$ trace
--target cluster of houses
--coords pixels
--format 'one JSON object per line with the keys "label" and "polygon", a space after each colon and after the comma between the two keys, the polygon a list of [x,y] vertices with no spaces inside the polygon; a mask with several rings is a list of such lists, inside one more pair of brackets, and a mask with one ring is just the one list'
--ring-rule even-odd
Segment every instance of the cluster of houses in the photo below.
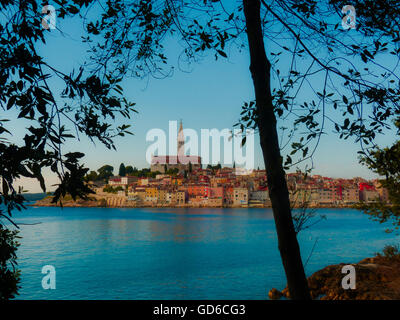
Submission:
{"label": "cluster of houses", "polygon": [[361,202],[370,203],[380,201],[389,202],[389,195],[386,189],[381,187],[378,180],[368,181],[362,178],[343,179],[341,178],[337,179],[315,175],[304,178],[304,176],[297,174],[288,174],[287,178],[289,187],[291,191],[291,201],[306,201],[312,206],[346,206],[355,204]]}
{"label": "cluster of houses", "polygon": [[[271,205],[267,185],[267,179],[265,170],[255,170],[248,174],[237,175],[235,169],[226,167],[217,170],[207,169],[200,169],[194,170],[185,176],[180,174],[175,175],[159,174],[154,178],[142,178],[135,176],[116,176],[109,178],[107,184],[96,182],[94,189],[98,197],[105,199],[110,206],[127,206],[138,207],[151,206],[226,207],[267,207]],[[286,176],[290,194],[290,198],[294,206],[306,203],[310,206],[346,206],[361,202],[388,201],[388,195],[386,190],[381,188],[378,181],[368,181],[362,178],[344,179],[334,179],[316,175],[305,177],[300,173],[291,173]]]}

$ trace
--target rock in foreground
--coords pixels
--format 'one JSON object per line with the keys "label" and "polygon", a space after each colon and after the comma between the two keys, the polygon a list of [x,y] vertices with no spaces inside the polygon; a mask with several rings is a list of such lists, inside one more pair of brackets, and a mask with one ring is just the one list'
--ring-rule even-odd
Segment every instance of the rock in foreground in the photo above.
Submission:
{"label": "rock in foreground", "polygon": [[[400,256],[389,258],[382,256],[365,259],[356,264],[351,264],[355,267],[356,273],[356,287],[354,290],[350,289],[346,290],[342,288],[342,279],[347,275],[342,273],[342,268],[345,264],[330,265],[316,272],[308,278],[308,282],[312,299],[331,300],[400,300]],[[290,299],[290,296],[287,287],[281,292],[274,288],[269,293],[270,299],[278,299],[282,296]]]}

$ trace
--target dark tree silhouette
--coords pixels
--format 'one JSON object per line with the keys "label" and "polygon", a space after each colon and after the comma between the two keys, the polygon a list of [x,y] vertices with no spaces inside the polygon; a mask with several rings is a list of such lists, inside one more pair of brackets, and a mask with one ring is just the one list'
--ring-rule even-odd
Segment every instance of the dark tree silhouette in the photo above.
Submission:
{"label": "dark tree silhouette", "polygon": [[121,163],[119,169],[119,176],[126,176],[126,169],[124,163]]}
{"label": "dark tree silhouette", "polygon": [[[124,98],[122,88],[119,83],[122,79],[106,72],[99,74],[82,66],[77,70],[69,70],[66,74],[47,61],[39,52],[38,47],[45,43],[47,35],[52,30],[43,28],[41,22],[43,16],[39,0],[0,1],[0,9],[2,13],[0,25],[0,106],[2,113],[0,120],[0,228],[2,236],[1,247],[1,279],[8,283],[0,284],[0,297],[10,298],[17,294],[18,272],[8,272],[3,263],[6,259],[14,268],[16,243],[16,234],[8,229],[10,224],[17,228],[17,224],[11,219],[12,211],[25,209],[21,188],[17,189],[14,184],[17,178],[25,177],[37,179],[45,193],[46,187],[42,172],[43,168],[48,168],[57,175],[60,181],[54,193],[53,201],[57,202],[68,193],[75,199],[79,197],[85,199],[92,191],[83,180],[88,170],[79,161],[85,155],[80,152],[63,152],[63,144],[84,135],[93,141],[98,140],[108,148],[115,148],[113,140],[116,136],[122,136],[128,133],[129,125],[113,126],[109,121],[119,115],[128,119],[134,111],[134,104]],[[16,113],[19,119],[24,119],[28,124],[21,143],[12,142],[8,139],[12,134],[13,124],[8,123],[7,114]],[[88,6],[92,1],[66,1],[56,18],[60,20],[78,15],[80,10]],[[58,78],[64,87],[60,93],[54,86],[54,82],[50,82],[50,78]],[[68,124],[74,128],[73,133],[67,129]]]}
{"label": "dark tree silhouette", "polygon": [[[381,199],[374,203],[362,203],[358,206],[363,212],[369,215],[372,219],[381,223],[391,222],[393,226],[393,229],[388,229],[385,231],[390,232],[394,231],[399,232],[400,224],[400,140],[397,140],[392,146],[381,148],[377,146],[366,153],[363,153],[359,161],[381,177],[379,180],[380,188],[386,188],[388,195],[388,202]],[[400,117],[396,122],[396,126],[400,131]]]}
{"label": "dark tree silhouette", "polygon": [[126,175],[132,175],[134,173],[134,169],[131,165],[127,165],[129,166],[126,166]]}
{"label": "dark tree silhouette", "polygon": [[0,301],[14,298],[17,293],[19,288],[20,274],[16,267],[17,265],[16,258],[17,260],[16,251],[19,245],[18,241],[18,230],[9,230],[0,224]]}
{"label": "dark tree silhouette", "polygon": [[113,176],[113,174],[114,168],[110,165],[105,165],[101,167],[97,170],[98,172],[98,179],[107,182],[109,177]]}

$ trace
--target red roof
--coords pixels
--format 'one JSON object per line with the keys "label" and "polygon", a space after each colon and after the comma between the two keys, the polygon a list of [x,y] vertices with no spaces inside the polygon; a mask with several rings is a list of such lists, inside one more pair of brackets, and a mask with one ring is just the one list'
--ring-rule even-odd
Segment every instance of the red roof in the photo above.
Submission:
{"label": "red roof", "polygon": [[375,189],[374,186],[367,183],[361,183],[363,182],[359,183],[359,190],[362,191],[365,189],[368,190],[373,190]]}

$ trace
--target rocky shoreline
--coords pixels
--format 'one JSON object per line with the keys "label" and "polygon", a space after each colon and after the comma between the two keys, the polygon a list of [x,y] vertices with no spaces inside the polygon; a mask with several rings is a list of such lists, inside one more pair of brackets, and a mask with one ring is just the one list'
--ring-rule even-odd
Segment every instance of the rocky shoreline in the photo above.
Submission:
{"label": "rocky shoreline", "polygon": [[[308,283],[312,299],[329,300],[400,300],[400,256],[395,256],[390,258],[379,255],[372,258],[366,258],[355,264],[350,264],[355,267],[356,275],[356,287],[354,290],[350,289],[344,290],[341,283],[342,279],[347,275],[342,273],[342,268],[345,264],[344,263],[328,266],[316,272],[308,278]],[[269,298],[274,300],[284,298],[291,298],[287,287],[281,291],[274,288],[269,291]]]}
{"label": "rocky shoreline", "polygon": [[[257,205],[228,206],[226,205],[222,206],[215,206],[195,205],[191,204],[175,205],[164,204],[142,205],[138,205],[133,203],[125,202],[120,204],[114,201],[110,204],[104,197],[95,196],[91,196],[88,200],[78,199],[75,201],[71,199],[62,199],[62,207],[91,207],[114,208],[272,208],[268,205]],[[37,200],[34,204],[30,204],[30,206],[43,207],[60,207],[60,204],[55,204],[51,202],[52,198],[53,197],[49,196],[43,199]],[[345,208],[354,208],[353,205],[332,206],[328,205],[322,205],[318,206],[309,206],[309,208],[330,208],[334,209]],[[114,197],[117,199],[119,197]]]}
{"label": "rocky shoreline", "polygon": [[[100,200],[102,199],[89,198],[88,200],[78,199],[76,201],[72,200],[62,200],[62,206],[65,207],[104,207],[104,202]],[[42,207],[61,207],[60,203],[55,204],[51,202],[52,198],[53,197],[46,197],[46,198],[39,200],[37,200],[34,204],[30,204],[29,206]]]}

